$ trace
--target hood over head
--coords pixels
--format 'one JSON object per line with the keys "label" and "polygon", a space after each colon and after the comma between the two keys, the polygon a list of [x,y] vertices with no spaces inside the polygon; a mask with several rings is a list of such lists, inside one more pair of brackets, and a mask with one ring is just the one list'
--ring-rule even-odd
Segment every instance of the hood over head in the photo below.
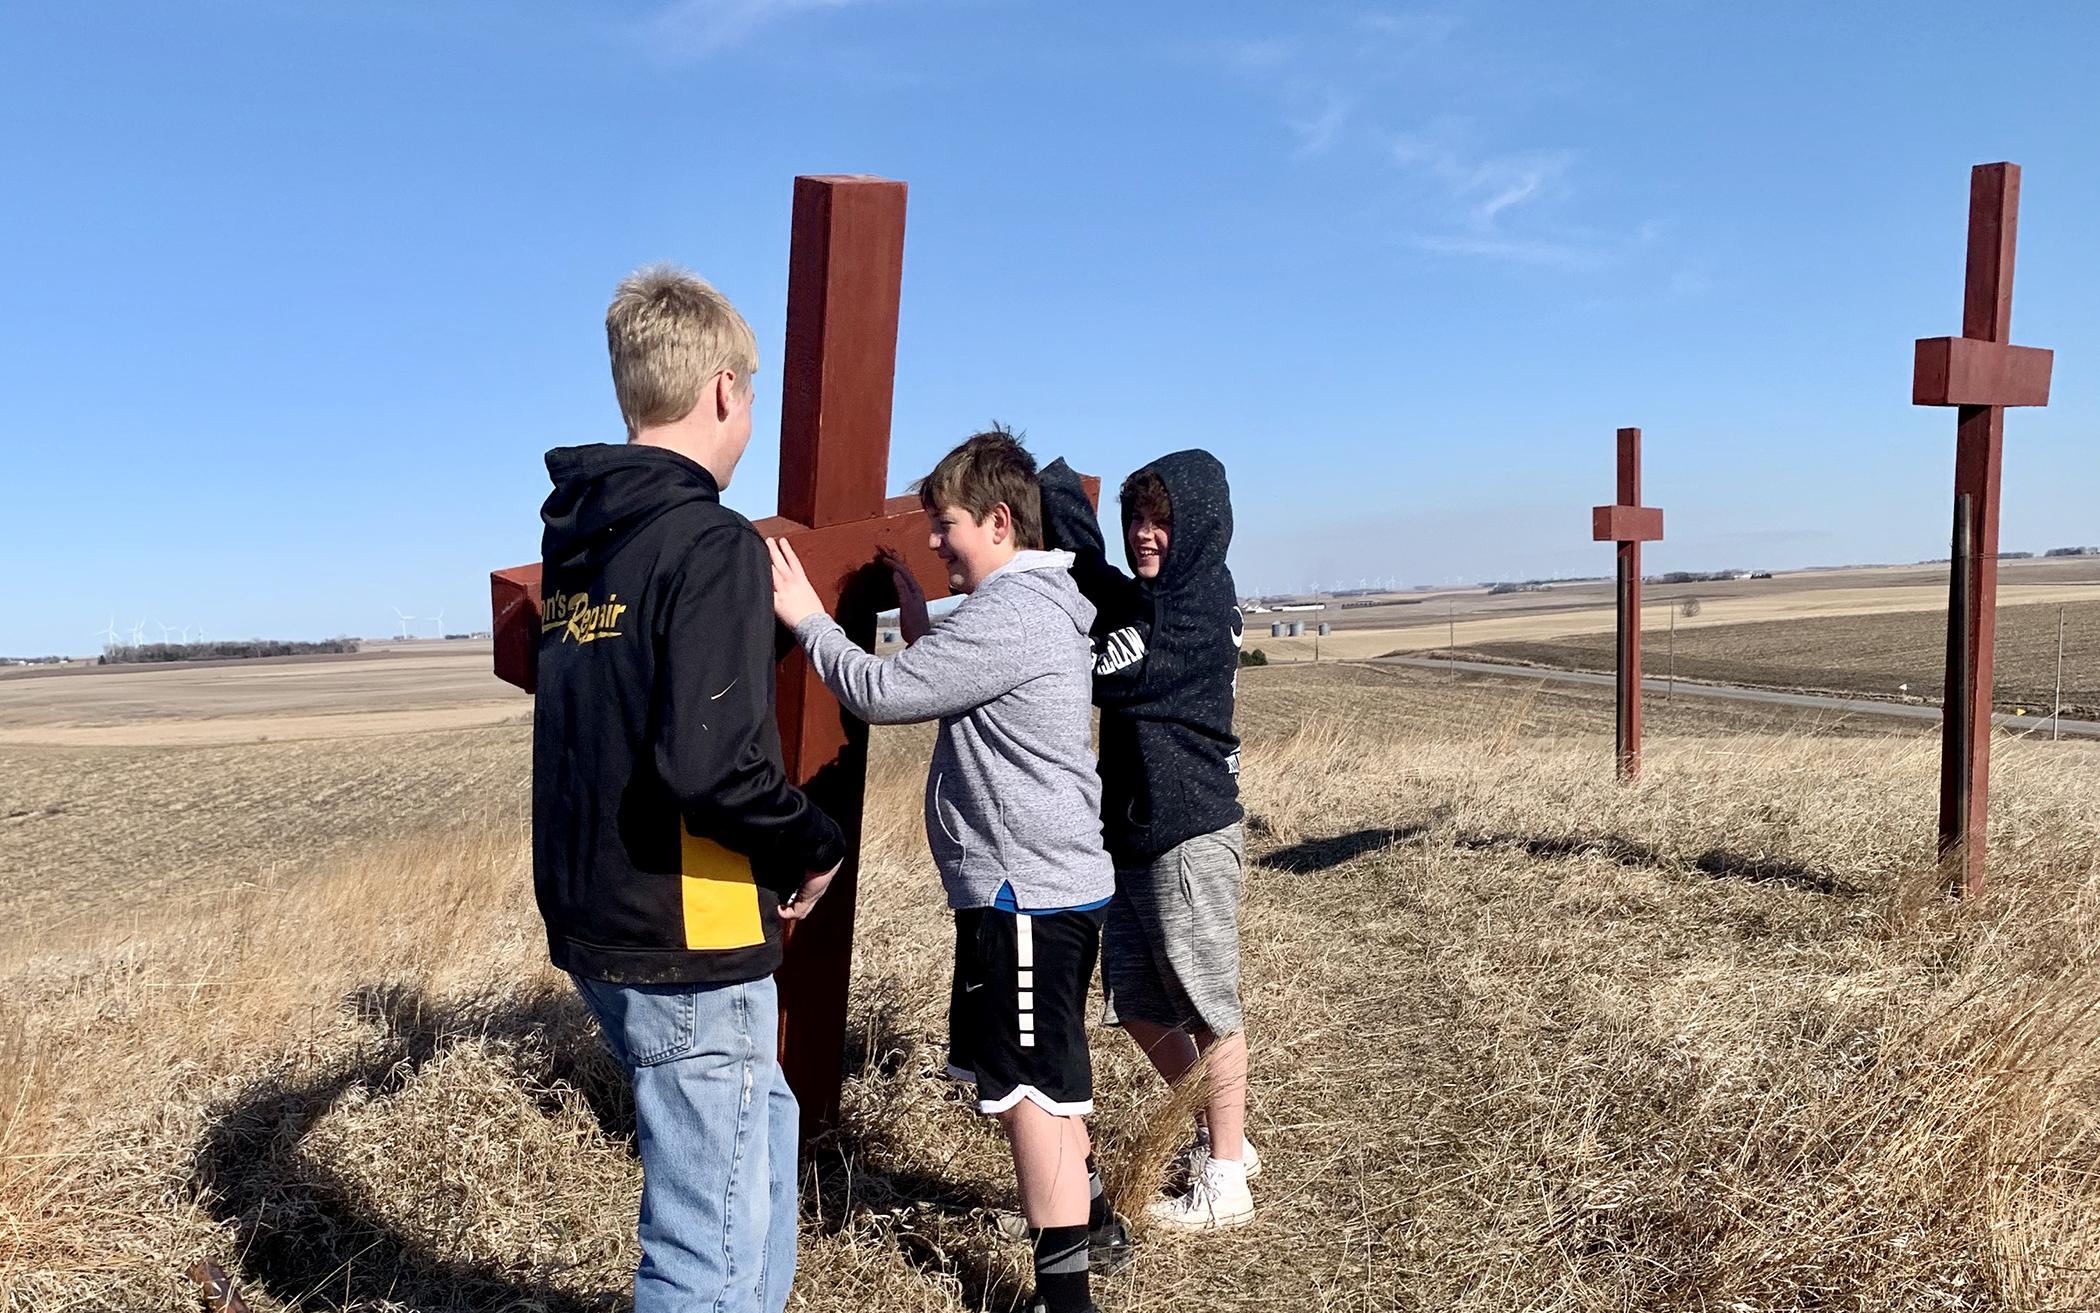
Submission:
{"label": "hood over head", "polygon": [[[1154,590],[1171,590],[1225,568],[1232,530],[1232,515],[1225,467],[1207,451],[1193,449],[1168,454],[1142,468],[1159,476],[1172,505],[1172,523],[1168,547],[1158,578],[1150,582]],[[1133,575],[1136,571],[1136,558],[1129,545],[1127,510],[1123,519],[1125,556]]]}
{"label": "hood over head", "polygon": [[542,557],[549,565],[582,566],[606,555],[665,512],[696,501],[719,502],[719,488],[713,475],[697,462],[664,448],[637,444],[596,444],[552,449],[544,457],[554,488],[542,506]]}

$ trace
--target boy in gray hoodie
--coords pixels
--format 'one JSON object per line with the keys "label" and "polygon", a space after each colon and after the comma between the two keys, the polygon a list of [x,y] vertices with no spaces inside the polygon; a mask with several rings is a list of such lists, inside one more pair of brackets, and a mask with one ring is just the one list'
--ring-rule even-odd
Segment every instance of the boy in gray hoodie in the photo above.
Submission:
{"label": "boy in gray hoodie", "polygon": [[1115,1227],[1092,1168],[1084,1117],[1093,1107],[1085,1015],[1105,908],[1116,886],[1100,823],[1100,783],[1091,746],[1092,648],[1088,633],[1096,613],[1070,578],[1071,553],[1043,551],[1036,462],[1010,433],[976,434],[948,454],[920,486],[934,549],[949,567],[951,588],[967,597],[936,629],[910,573],[894,560],[906,650],[887,661],[862,651],[823,610],[789,544],[772,540],[776,616],[793,630],[818,675],[848,711],[872,724],[939,720],[925,793],[926,833],[957,924],[950,1020],[950,1075],[975,1084],[980,1111],[999,1117],[1008,1136],[1036,1260],[1035,1308],[1048,1313],[1089,1313],[1089,1232]]}

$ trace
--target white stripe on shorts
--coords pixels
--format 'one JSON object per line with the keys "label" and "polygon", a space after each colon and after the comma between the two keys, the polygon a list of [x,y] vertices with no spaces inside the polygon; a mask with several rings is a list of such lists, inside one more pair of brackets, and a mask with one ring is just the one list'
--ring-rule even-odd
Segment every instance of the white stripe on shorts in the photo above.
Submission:
{"label": "white stripe on shorts", "polygon": [[1032,984],[1033,953],[1032,934],[1032,918],[1024,913],[1016,914],[1016,945],[1018,974],[1024,978],[1023,986],[1018,992],[1018,1021],[1019,1043],[1021,1047],[1034,1047],[1036,1041],[1033,1010],[1033,990],[1027,986]]}

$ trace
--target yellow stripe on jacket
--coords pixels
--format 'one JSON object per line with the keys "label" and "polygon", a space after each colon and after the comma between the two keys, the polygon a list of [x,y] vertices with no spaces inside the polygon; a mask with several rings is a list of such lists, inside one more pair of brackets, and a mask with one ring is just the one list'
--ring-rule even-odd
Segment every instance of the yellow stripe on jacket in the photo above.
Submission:
{"label": "yellow stripe on jacket", "polygon": [[748,859],[711,840],[683,831],[681,877],[685,948],[693,950],[722,950],[744,948],[763,944],[765,938],[759,908],[759,895]]}

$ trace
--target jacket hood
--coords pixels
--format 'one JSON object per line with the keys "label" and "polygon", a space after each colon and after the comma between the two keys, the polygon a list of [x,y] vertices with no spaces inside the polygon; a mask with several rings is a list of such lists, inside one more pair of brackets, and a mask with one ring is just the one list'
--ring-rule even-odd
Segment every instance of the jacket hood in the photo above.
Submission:
{"label": "jacket hood", "polygon": [[1051,603],[1068,616],[1079,633],[1086,634],[1094,621],[1096,610],[1080,591],[1070,572],[1075,560],[1075,554],[1069,551],[1024,549],[1017,552],[1010,562],[996,570],[979,585],[980,590],[998,580],[1009,587],[1024,588]]}
{"label": "jacket hood", "polygon": [[719,503],[719,488],[712,473],[695,461],[657,446],[595,444],[550,450],[544,459],[554,488],[540,510],[543,523],[542,557],[548,565],[585,566],[614,550],[662,514],[693,502]]}
{"label": "jacket hood", "polygon": [[[1143,468],[1159,476],[1172,505],[1172,525],[1168,548],[1159,576],[1151,583],[1155,590],[1171,590],[1225,568],[1232,531],[1232,516],[1227,479],[1223,465],[1207,451],[1189,449],[1164,456]],[[1137,568],[1135,556],[1130,548],[1126,512],[1124,539],[1126,559],[1134,576]]]}

